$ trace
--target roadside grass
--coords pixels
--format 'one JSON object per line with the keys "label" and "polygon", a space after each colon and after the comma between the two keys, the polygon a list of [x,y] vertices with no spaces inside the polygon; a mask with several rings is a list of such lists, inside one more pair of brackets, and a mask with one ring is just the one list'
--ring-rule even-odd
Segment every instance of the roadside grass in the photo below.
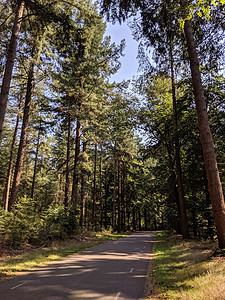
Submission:
{"label": "roadside grass", "polygon": [[3,255],[0,259],[0,281],[11,278],[17,275],[21,272],[25,272],[37,267],[45,265],[58,260],[63,257],[80,252],[107,241],[116,240],[131,234],[131,232],[124,233],[120,234],[114,234],[107,231],[96,233],[90,233],[86,235],[82,235],[76,236],[73,239],[62,241],[53,242],[51,246],[47,247],[42,247],[37,249],[33,249],[21,251],[23,253],[16,254],[12,251],[10,255]]}
{"label": "roadside grass", "polygon": [[156,256],[153,265],[154,271],[153,269],[150,275],[155,279],[155,286],[149,299],[171,299],[194,300],[225,300],[225,257],[213,256],[213,254],[217,247],[216,243],[200,241],[184,241],[180,239],[177,239],[177,236],[165,238],[165,234],[161,233],[157,235],[155,246],[155,252]]}

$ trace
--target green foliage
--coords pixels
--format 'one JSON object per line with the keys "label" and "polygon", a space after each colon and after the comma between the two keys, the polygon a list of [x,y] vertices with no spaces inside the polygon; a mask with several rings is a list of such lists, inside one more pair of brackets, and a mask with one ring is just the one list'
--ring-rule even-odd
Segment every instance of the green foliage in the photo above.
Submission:
{"label": "green foliage", "polygon": [[73,233],[77,232],[78,228],[78,224],[76,218],[76,212],[72,209],[67,211],[63,208],[65,207],[59,206],[51,205],[42,215],[43,224],[40,229],[39,238],[43,235],[46,237],[46,240],[62,239]]}
{"label": "green foliage", "polygon": [[53,205],[41,212],[37,210],[36,202],[34,200],[24,197],[26,198],[21,198],[15,206],[12,212],[7,212],[0,208],[0,239],[3,244],[7,244],[14,248],[18,247],[24,243],[47,244],[55,239],[64,239],[70,235],[78,232],[78,224],[77,224],[75,212],[71,210],[67,211],[62,207]]}

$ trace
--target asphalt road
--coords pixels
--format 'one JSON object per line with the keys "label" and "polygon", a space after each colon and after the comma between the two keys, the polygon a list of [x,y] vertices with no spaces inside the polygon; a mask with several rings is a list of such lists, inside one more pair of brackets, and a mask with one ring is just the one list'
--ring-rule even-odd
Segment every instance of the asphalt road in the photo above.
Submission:
{"label": "asphalt road", "polygon": [[144,299],[144,290],[147,271],[153,248],[155,232],[140,232],[116,241],[110,242],[94,247],[89,250],[76,255],[72,255],[58,262],[32,271],[25,275],[22,275],[10,280],[0,283],[0,300],[48,300],[77,299],[81,300],[86,299],[120,300],[129,299]]}

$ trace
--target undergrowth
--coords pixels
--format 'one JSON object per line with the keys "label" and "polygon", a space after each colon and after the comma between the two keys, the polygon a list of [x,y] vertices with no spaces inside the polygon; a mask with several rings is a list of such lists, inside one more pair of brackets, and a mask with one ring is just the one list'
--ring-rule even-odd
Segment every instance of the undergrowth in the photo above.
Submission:
{"label": "undergrowth", "polygon": [[156,286],[153,293],[150,297],[150,299],[165,299],[214,300],[225,300],[225,258],[212,256],[217,246],[215,242],[196,241],[192,240],[188,241],[184,241],[180,239],[176,239],[176,236],[166,238],[162,233],[157,236],[157,240],[155,246],[156,257],[154,261],[154,274],[151,275],[156,277]]}

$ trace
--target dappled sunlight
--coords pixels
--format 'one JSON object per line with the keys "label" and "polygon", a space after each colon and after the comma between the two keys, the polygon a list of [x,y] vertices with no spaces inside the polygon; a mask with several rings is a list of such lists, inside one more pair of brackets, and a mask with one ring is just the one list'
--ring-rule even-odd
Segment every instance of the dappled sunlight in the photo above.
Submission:
{"label": "dappled sunlight", "polygon": [[23,284],[23,278],[20,277],[22,284],[19,289],[22,294],[32,293],[34,299],[38,298],[40,294],[40,286],[43,293],[42,299],[50,299],[43,296],[46,295],[61,297],[60,299],[104,299],[115,300],[119,294],[119,299],[140,299],[144,294],[144,289],[149,261],[153,255],[152,252],[154,241],[153,234],[149,232],[147,233],[138,233],[118,241],[103,244],[96,246],[89,250],[78,254],[72,255],[59,261],[32,271],[26,276],[24,276],[25,284]]}
{"label": "dappled sunlight", "polygon": [[190,241],[176,241],[172,242],[168,240],[164,241],[160,240],[156,245],[156,275],[158,289],[152,289],[154,297],[150,299],[157,299],[161,298],[165,299],[210,300],[225,300],[225,283],[224,279],[225,273],[225,258],[220,258],[212,257],[217,244],[212,242]]}

